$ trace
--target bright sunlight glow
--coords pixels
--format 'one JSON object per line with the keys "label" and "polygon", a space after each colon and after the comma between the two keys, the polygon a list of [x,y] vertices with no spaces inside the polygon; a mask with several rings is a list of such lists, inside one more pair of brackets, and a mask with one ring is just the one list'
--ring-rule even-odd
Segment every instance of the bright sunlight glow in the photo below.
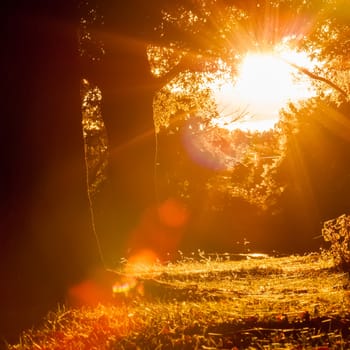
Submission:
{"label": "bright sunlight glow", "polygon": [[266,131],[272,129],[278,120],[279,112],[289,101],[295,102],[314,96],[315,92],[308,78],[299,74],[297,79],[298,70],[289,63],[309,69],[312,69],[315,64],[308,58],[306,54],[296,52],[289,49],[285,49],[275,53],[248,53],[244,58],[238,70],[238,75],[235,82],[222,81],[217,83],[214,89],[214,94],[216,102],[218,106],[219,117],[213,119],[212,124],[229,130],[240,129],[246,131]]}

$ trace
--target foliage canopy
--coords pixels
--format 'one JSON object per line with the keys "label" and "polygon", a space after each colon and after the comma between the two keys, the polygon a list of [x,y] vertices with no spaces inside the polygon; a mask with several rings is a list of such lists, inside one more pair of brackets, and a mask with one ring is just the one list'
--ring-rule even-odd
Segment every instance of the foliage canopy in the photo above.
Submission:
{"label": "foliage canopy", "polygon": [[[215,171],[208,171],[200,186],[194,185],[195,189],[226,193],[226,197],[240,197],[264,208],[272,206],[287,184],[280,181],[279,168],[289,154],[287,150],[294,135],[302,126],[303,115],[307,110],[318,110],[321,103],[336,109],[341,105],[348,102],[350,89],[349,56],[349,11],[343,1],[299,1],[295,0],[275,1],[213,1],[187,3],[179,8],[162,9],[162,22],[156,29],[160,39],[156,44],[150,44],[147,49],[151,70],[156,79],[162,80],[163,87],[157,91],[154,100],[154,117],[155,129],[159,139],[159,167],[160,181],[169,185],[167,196],[172,192],[185,197],[191,197],[191,183],[196,182],[191,176],[195,171],[188,168],[186,151],[181,143],[184,137],[191,140],[200,156],[208,158]],[[222,85],[228,81],[235,82],[239,65],[247,52],[268,52],[281,43],[298,52],[306,53],[309,59],[319,63],[310,68],[289,63],[296,67],[295,79],[309,79],[315,87],[317,97],[303,103],[292,101],[280,114],[280,120],[272,130],[263,133],[243,132],[246,142],[237,141],[237,131],[232,133],[212,123],[213,119],[220,117],[222,113],[214,98],[214,85]],[[163,139],[179,134],[177,148],[166,155],[162,148],[175,148]],[[230,122],[245,117],[243,110],[237,110],[228,117]],[[173,168],[170,164],[173,156],[177,163]]]}

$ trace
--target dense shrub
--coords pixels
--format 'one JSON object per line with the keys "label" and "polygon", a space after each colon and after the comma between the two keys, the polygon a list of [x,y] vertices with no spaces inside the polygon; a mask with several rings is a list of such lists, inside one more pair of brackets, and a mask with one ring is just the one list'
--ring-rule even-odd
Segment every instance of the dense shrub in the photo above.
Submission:
{"label": "dense shrub", "polygon": [[330,250],[336,264],[341,267],[347,270],[350,270],[350,215],[344,214],[336,218],[326,221],[323,226],[322,231],[322,235],[325,241],[331,243]]}

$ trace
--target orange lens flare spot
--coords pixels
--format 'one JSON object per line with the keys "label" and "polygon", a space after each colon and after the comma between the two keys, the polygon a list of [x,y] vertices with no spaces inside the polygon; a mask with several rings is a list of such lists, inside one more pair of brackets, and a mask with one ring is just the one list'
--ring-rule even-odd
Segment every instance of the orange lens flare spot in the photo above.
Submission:
{"label": "orange lens flare spot", "polygon": [[133,265],[135,264],[139,264],[150,265],[155,263],[158,261],[158,257],[157,256],[153,251],[148,249],[144,249],[133,255],[129,258],[129,264]]}
{"label": "orange lens flare spot", "polygon": [[148,249],[143,249],[138,251],[132,255],[128,258],[128,262],[125,268],[125,273],[133,275],[138,275],[136,274],[141,273],[149,271],[155,264],[159,263],[159,259],[158,257],[152,250]]}
{"label": "orange lens flare spot", "polygon": [[124,280],[116,282],[113,286],[112,289],[114,294],[127,294],[135,288],[137,284],[137,282],[136,278],[132,277],[128,277],[124,279]]}
{"label": "orange lens flare spot", "polygon": [[107,271],[103,269],[97,269],[90,272],[89,278],[77,284],[72,286],[68,291],[67,296],[67,300],[72,307],[89,306],[95,306],[101,303],[113,303],[113,297],[112,288],[115,283],[116,279],[118,278],[115,273]]}
{"label": "orange lens flare spot", "polygon": [[100,303],[111,302],[112,300],[112,294],[110,289],[100,285],[95,281],[91,280],[87,280],[69,289],[68,296],[69,303],[75,307],[82,306],[94,306]]}
{"label": "orange lens flare spot", "polygon": [[174,199],[168,199],[160,205],[158,209],[158,215],[161,223],[168,227],[173,228],[181,228],[187,223],[188,219],[188,211],[186,207],[179,201]]}

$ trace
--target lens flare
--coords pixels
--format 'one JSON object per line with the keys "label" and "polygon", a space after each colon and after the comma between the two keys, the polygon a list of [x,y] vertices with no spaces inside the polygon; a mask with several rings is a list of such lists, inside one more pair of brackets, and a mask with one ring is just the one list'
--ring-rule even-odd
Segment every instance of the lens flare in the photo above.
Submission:
{"label": "lens flare", "polygon": [[129,238],[127,244],[127,249],[129,252],[128,261],[132,264],[145,265],[159,261],[167,260],[169,255],[177,251],[180,242],[183,236],[189,217],[189,212],[186,206],[178,199],[170,198],[158,204],[145,209],[140,218],[139,222],[136,226],[129,234]]}
{"label": "lens flare", "polygon": [[[294,51],[289,48],[278,45],[273,52],[259,53],[247,53],[243,59],[238,69],[238,74],[236,82],[224,81],[213,85],[213,89],[216,102],[218,106],[219,116],[213,119],[212,124],[229,130],[240,129],[246,131],[260,132],[271,130],[279,119],[279,112],[289,101],[295,102],[309,98],[315,95],[315,91],[309,78],[298,74],[297,66],[312,70],[322,63],[312,61],[306,53]],[[241,118],[235,118],[240,114]]]}
{"label": "lens flare", "polygon": [[308,75],[302,74],[298,67],[311,71],[322,63],[313,61],[304,53],[295,51],[282,44],[270,52],[249,52],[242,58],[242,62],[237,68],[237,74],[235,80],[229,75],[218,74],[218,78],[213,80],[208,87],[212,92],[217,109],[217,113],[207,122],[204,117],[198,115],[188,120],[182,131],[183,144],[189,156],[198,164],[216,171],[232,169],[248,155],[250,151],[249,133],[260,133],[273,131],[276,124],[279,120],[281,109],[287,106],[289,101],[295,103],[315,96],[316,91]]}
{"label": "lens flare", "polygon": [[[159,259],[156,253],[152,250],[148,248],[144,248],[134,252],[128,259],[128,261],[124,268],[124,272],[129,276],[137,276],[140,274],[146,274],[155,266],[159,263]],[[120,286],[121,290],[125,287],[128,288],[126,284],[123,288],[124,281]],[[130,285],[130,281],[126,280],[125,283]]]}
{"label": "lens flare", "polygon": [[160,222],[166,226],[172,228],[181,228],[187,223],[188,219],[188,212],[185,206],[179,201],[175,199],[170,198],[161,204],[158,209],[158,213]]}
{"label": "lens flare", "polygon": [[113,297],[112,288],[118,278],[115,272],[110,271],[102,269],[96,269],[90,273],[88,278],[73,286],[68,290],[67,295],[67,301],[70,305],[74,307],[87,306],[93,306],[97,305],[101,303],[114,303]]}
{"label": "lens flare", "polygon": [[114,296],[121,295],[127,296],[129,293],[137,289],[137,284],[138,286],[137,280],[135,277],[131,276],[126,276],[121,279],[122,280],[116,281],[112,287],[113,294]]}
{"label": "lens flare", "polygon": [[218,125],[213,125],[214,121],[212,120],[212,125],[202,130],[198,126],[189,125],[193,127],[186,126],[183,131],[183,144],[186,151],[194,162],[204,167],[217,171],[232,169],[245,155],[249,147],[250,140],[247,134],[240,129],[231,130],[227,127],[221,127]]}

